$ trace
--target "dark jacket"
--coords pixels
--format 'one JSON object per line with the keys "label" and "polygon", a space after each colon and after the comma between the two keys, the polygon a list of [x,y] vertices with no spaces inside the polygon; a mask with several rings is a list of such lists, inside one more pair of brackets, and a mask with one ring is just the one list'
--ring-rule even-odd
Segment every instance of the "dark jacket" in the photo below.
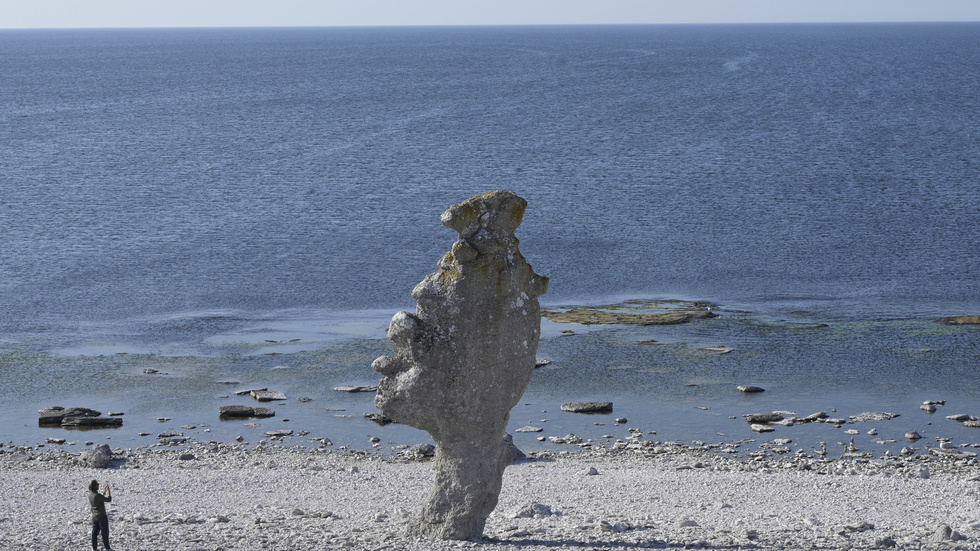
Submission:
{"label": "dark jacket", "polygon": [[105,503],[112,501],[111,497],[107,497],[97,492],[89,492],[88,498],[91,506],[92,518],[100,518],[106,515]]}

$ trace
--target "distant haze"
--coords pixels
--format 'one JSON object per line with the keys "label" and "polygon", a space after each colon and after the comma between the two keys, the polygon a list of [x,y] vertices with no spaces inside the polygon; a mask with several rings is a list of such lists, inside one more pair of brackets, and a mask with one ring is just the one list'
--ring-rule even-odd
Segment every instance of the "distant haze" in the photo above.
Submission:
{"label": "distant haze", "polygon": [[135,2],[131,0],[33,0],[29,2],[9,1],[0,4],[0,28],[201,27],[286,26],[491,25],[733,23],[826,22],[980,21],[980,3],[976,0],[816,0],[802,1],[768,0],[607,0],[600,2],[588,0],[504,0],[484,1],[434,0],[368,0],[357,2],[313,0],[171,0],[164,2]]}

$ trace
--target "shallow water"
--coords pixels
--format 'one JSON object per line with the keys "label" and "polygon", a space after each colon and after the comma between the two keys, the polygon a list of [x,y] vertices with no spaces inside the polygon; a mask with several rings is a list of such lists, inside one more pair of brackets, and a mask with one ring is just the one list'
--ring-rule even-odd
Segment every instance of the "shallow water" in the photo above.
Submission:
{"label": "shallow water", "polygon": [[[839,442],[850,443],[846,430],[859,430],[854,443],[864,451],[898,453],[905,445],[937,445],[936,437],[951,438],[956,445],[980,442],[980,432],[944,418],[955,413],[980,414],[971,380],[980,357],[977,326],[943,326],[931,320],[839,321],[800,314],[782,319],[722,309],[715,308],[720,317],[671,326],[585,326],[544,321],[538,356],[552,361],[537,370],[520,404],[512,411],[510,431],[529,425],[543,428],[542,433],[514,433],[516,443],[527,451],[571,448],[540,442],[536,438],[574,434],[606,445],[627,437],[629,427],[649,432],[648,440],[723,443],[791,438],[791,449],[812,452],[826,442],[832,455]],[[425,433],[400,425],[381,426],[363,417],[374,411],[373,394],[332,391],[337,386],[377,384],[379,376],[368,368],[374,357],[390,352],[390,343],[382,338],[387,319],[378,312],[361,312],[340,320],[305,317],[269,322],[257,320],[215,333],[198,342],[158,343],[156,351],[128,352],[119,334],[46,353],[44,342],[8,344],[4,361],[13,366],[31,366],[32,372],[4,371],[3,385],[20,389],[0,415],[8,442],[29,446],[48,436],[80,441],[108,438],[114,446],[149,445],[158,433],[195,424],[184,433],[200,440],[263,439],[265,431],[286,428],[309,431],[308,437],[292,436],[286,442],[318,446],[308,438],[328,438],[336,445],[392,453],[394,446],[430,441]],[[79,406],[125,413],[123,428],[81,432],[58,428],[39,429],[25,413],[52,405]],[[742,415],[773,411],[793,412],[802,417],[822,410],[839,419],[867,412],[900,414],[892,420],[843,425],[812,424],[781,428],[763,436],[752,432]],[[289,400],[267,404],[277,412],[275,418],[226,421],[218,419],[219,406],[234,403],[258,405],[251,397],[233,395],[234,390],[263,387],[283,391]],[[584,415],[560,412],[560,404],[573,401],[613,401],[613,414]],[[935,415],[918,410],[925,400],[946,400]],[[737,385],[760,385],[766,392],[743,395]],[[915,430],[925,438],[917,444],[905,442],[904,433]],[[721,345],[734,350],[723,354],[702,348]],[[378,447],[371,446],[370,436],[382,439]],[[143,369],[155,369],[161,374],[147,375]]]}

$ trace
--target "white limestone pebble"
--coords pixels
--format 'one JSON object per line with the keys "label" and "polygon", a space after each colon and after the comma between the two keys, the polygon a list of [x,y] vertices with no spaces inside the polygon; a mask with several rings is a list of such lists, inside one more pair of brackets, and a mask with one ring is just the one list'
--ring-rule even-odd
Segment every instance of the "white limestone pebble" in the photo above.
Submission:
{"label": "white limestone pebble", "polygon": [[[408,538],[404,532],[421,505],[419,491],[432,480],[431,462],[283,447],[257,449],[238,444],[200,445],[183,450],[166,448],[114,450],[113,469],[94,469],[77,465],[72,454],[53,450],[25,459],[22,454],[0,453],[0,491],[6,506],[0,513],[0,549],[80,549],[88,546],[87,482],[93,478],[112,487],[114,501],[108,505],[114,549],[389,549],[448,551],[462,548],[493,551],[552,551],[557,548],[690,548],[870,549],[895,543],[898,548],[933,548],[980,549],[980,518],[975,509],[980,466],[976,460],[929,457],[909,463],[905,459],[745,461],[681,453],[643,455],[626,450],[559,454],[539,460],[521,461],[506,469],[499,504],[484,533],[494,541],[447,542]],[[195,461],[176,461],[180,454],[193,452]],[[594,467],[602,476],[582,476]],[[677,470],[680,461],[692,468]]]}

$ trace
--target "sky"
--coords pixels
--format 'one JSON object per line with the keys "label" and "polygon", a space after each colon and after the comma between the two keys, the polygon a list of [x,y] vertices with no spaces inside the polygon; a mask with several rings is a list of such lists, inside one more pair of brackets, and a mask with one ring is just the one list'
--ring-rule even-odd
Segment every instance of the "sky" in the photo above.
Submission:
{"label": "sky", "polygon": [[595,24],[729,23],[947,21],[980,21],[980,0],[0,0],[0,28],[204,27],[273,26],[338,26]]}

